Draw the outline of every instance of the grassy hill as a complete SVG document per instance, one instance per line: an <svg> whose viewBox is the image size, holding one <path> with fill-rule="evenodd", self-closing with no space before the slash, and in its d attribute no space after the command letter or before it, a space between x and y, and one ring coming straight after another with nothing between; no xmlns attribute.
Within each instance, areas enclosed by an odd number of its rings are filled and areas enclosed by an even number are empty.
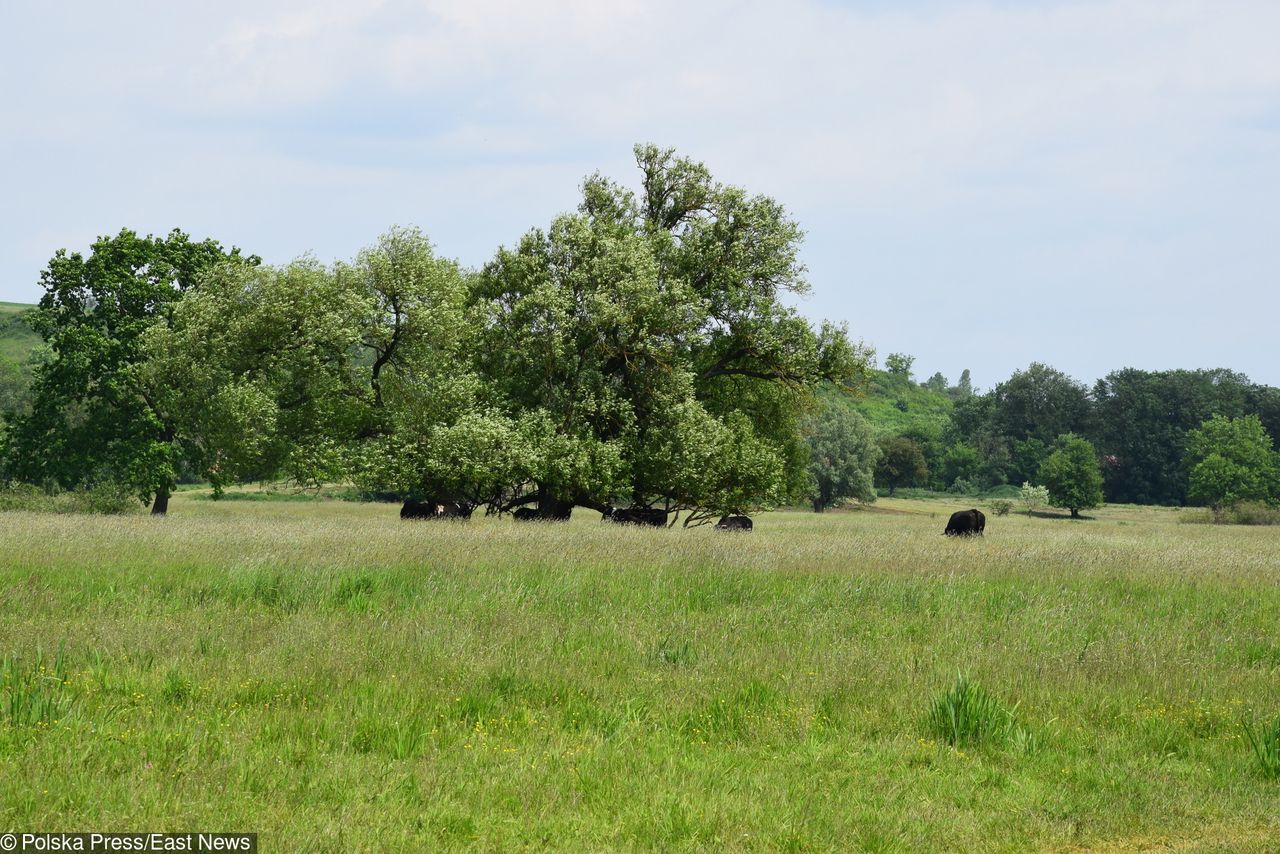
<svg viewBox="0 0 1280 854"><path fill-rule="evenodd" d="M21 409L27 400L32 372L32 357L43 339L28 325L25 314L36 306L20 303L0 302L0 408L7 411Z"/></svg>
<svg viewBox="0 0 1280 854"><path fill-rule="evenodd" d="M923 432L937 436L949 421L953 405L952 401L947 395L927 389L905 377L878 370L872 370L870 383L862 395L848 394L835 389L828 390L825 394L828 400L838 401L859 413L873 425L877 433L897 435L914 432Z"/></svg>
<svg viewBox="0 0 1280 854"><path fill-rule="evenodd" d="M37 345L41 344L41 337L26 323L25 314L36 306L28 304L0 302L0 358L18 364L25 363Z"/></svg>

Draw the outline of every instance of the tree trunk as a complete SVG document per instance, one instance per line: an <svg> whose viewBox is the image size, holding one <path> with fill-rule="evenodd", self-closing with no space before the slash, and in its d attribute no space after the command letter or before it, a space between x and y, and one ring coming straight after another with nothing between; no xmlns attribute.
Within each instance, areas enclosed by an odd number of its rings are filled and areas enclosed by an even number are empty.
<svg viewBox="0 0 1280 854"><path fill-rule="evenodd" d="M162 516L167 514L167 509L170 495L169 491L166 489L157 492L150 512L154 516Z"/></svg>
<svg viewBox="0 0 1280 854"><path fill-rule="evenodd" d="M1070 508L1071 518L1080 518L1078 509L1074 508Z"/></svg>
<svg viewBox="0 0 1280 854"><path fill-rule="evenodd" d="M821 499L815 498L812 502L815 513L822 513L824 508Z"/></svg>

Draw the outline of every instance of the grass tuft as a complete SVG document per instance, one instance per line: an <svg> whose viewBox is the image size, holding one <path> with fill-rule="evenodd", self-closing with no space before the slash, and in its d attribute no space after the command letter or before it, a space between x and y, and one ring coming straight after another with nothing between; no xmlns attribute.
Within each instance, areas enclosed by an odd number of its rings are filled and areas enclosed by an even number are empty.
<svg viewBox="0 0 1280 854"><path fill-rule="evenodd" d="M1247 721L1242 722L1242 727L1253 750L1263 776L1272 779L1280 778L1280 715L1268 723L1264 723L1256 729Z"/></svg>
<svg viewBox="0 0 1280 854"><path fill-rule="evenodd" d="M935 700L927 718L927 727L931 733L954 747L991 743L1004 744L1015 731L1021 730L1016 721L1016 707L1010 708L961 673L950 690ZM1019 737L1020 744L1027 739Z"/></svg>
<svg viewBox="0 0 1280 854"><path fill-rule="evenodd" d="M3 694L3 709L6 722L13 727L47 727L64 717L73 706L75 698L66 690L70 682L64 653L61 648L51 663L46 661L43 652L38 649L33 661L25 664L16 657L6 656L0 663L0 690Z"/></svg>

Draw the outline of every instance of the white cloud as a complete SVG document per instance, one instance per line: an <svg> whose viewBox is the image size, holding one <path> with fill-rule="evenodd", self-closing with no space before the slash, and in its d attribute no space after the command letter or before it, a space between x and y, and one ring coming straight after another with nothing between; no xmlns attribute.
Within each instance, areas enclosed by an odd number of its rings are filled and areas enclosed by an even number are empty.
<svg viewBox="0 0 1280 854"><path fill-rule="evenodd" d="M812 2L518 2L514 0L339 2L234 2L167 6L82 4L71 12L30 7L0 37L0 76L9 109L0 115L0 150L10 207L1 216L0 270L15 297L32 298L30 269L43 261L29 249L49 233L94 235L140 219L201 225L265 254L290 254L308 233L321 257L344 254L393 221L439 222L441 248L479 262L487 250L572 204L576 180L595 168L624 177L631 142L653 140L703 159L723 178L780 197L813 235L807 249L819 293L811 308L850 317L859 333L909 351L915 334L954 348L944 317L900 320L891 299L906 291L932 306L952 287L981 288L1007 301L991 330L1032 327L1043 302L1019 303L1032 278L1051 288L1073 280L1084 294L1104 294L1110 268L1126 287L1168 288L1176 305L1217 267L1253 281L1280 273L1274 252L1258 236L1272 206L1261 188L1280 180L1275 123L1280 107L1279 5L1267 2L979 2L847 5ZM1195 317L1185 317L1180 337L1191 338Z"/></svg>

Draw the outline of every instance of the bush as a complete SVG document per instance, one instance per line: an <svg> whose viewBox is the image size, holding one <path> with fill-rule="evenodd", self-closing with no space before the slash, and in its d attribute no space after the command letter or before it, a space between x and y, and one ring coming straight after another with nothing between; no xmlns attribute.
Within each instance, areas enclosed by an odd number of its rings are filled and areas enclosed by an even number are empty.
<svg viewBox="0 0 1280 854"><path fill-rule="evenodd" d="M1227 515L1229 524L1252 525L1275 525L1280 524L1280 508L1261 502L1242 502L1220 515Z"/></svg>
<svg viewBox="0 0 1280 854"><path fill-rule="evenodd" d="M1033 485L1029 482L1024 482L1019 492L1019 499L1028 514L1040 507L1048 505L1049 500L1049 493L1047 487Z"/></svg>
<svg viewBox="0 0 1280 854"><path fill-rule="evenodd" d="M1006 516L1011 510L1013 506L1013 502L1006 499L997 499L990 502L990 509L995 516Z"/></svg>
<svg viewBox="0 0 1280 854"><path fill-rule="evenodd" d="M66 493L66 509L61 512L85 513L115 515L137 512L141 509L141 503L133 492L120 484L110 483L103 483L88 489Z"/></svg>
<svg viewBox="0 0 1280 854"><path fill-rule="evenodd" d="M974 484L970 481L963 478L957 477L949 487L948 491L955 494L967 495L972 494L976 491Z"/></svg>
<svg viewBox="0 0 1280 854"><path fill-rule="evenodd" d="M19 483L9 483L0 488L0 512L15 511L52 512L53 508L53 497L34 485Z"/></svg>
<svg viewBox="0 0 1280 854"><path fill-rule="evenodd" d="M0 487L0 512L17 511L52 513L120 514L139 512L142 506L136 495L119 484L105 483L86 489L62 492L46 490L30 484L10 483Z"/></svg>
<svg viewBox="0 0 1280 854"><path fill-rule="evenodd" d="M1280 525L1280 509L1260 502L1242 502L1234 507L1225 507L1215 512L1207 508L1189 511L1180 515L1179 522L1195 524L1275 525Z"/></svg>

